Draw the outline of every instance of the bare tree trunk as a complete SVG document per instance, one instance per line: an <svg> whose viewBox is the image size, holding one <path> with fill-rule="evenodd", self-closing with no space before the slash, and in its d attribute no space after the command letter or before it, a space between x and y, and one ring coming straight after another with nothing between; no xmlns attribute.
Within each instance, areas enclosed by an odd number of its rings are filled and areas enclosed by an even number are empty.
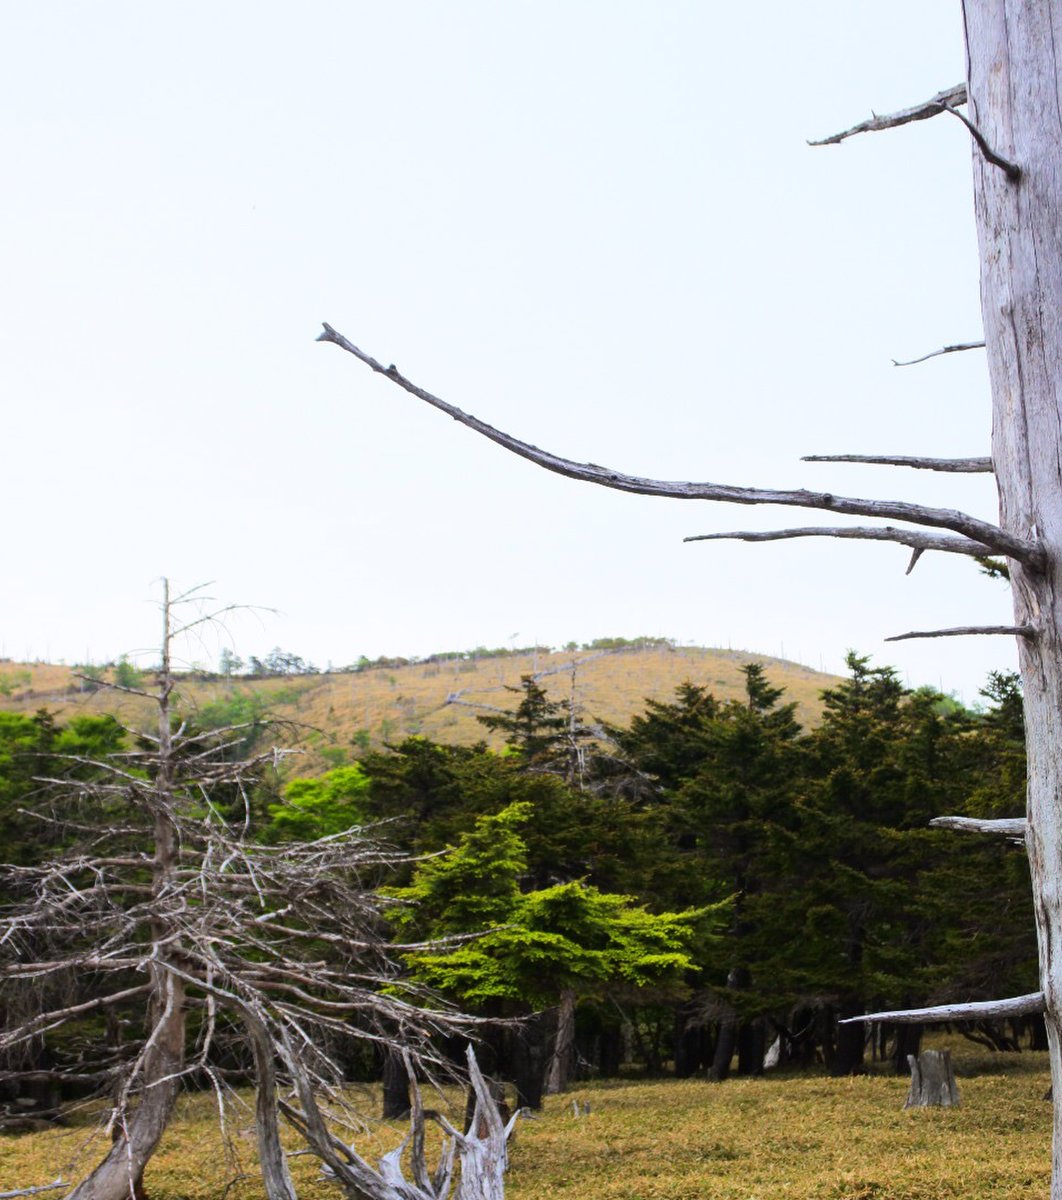
<svg viewBox="0 0 1062 1200"><path fill-rule="evenodd" d="M254 1055L256 1080L256 1125L261 1173L268 1200L297 1200L297 1195L289 1172L280 1137L276 1074L273 1043L264 1022L256 1015L248 1011L244 1017Z"/></svg>
<svg viewBox="0 0 1062 1200"><path fill-rule="evenodd" d="M569 1089L575 1042L575 1019L576 997L573 989L563 989L556 1013L556 1024L551 1057L546 1077L545 1094L549 1095L561 1093Z"/></svg>
<svg viewBox="0 0 1062 1200"><path fill-rule="evenodd" d="M174 791L174 761L170 707L173 684L170 655L172 628L168 579L164 581L162 658L159 674L158 719L158 765L151 792L154 815L154 852L152 864L152 896L156 914L149 927L154 948L150 970L152 988L148 1011L148 1035L137 1074L129 1081L138 1084L140 1097L131 1117L127 1111L128 1090L119 1095L112 1118L117 1135L108 1156L70 1195L69 1200L124 1200L140 1194L144 1169L156 1149L173 1112L185 1060L186 988L182 978L165 967L166 957L178 949L171 938L172 923L164 918L165 896L174 881L179 859L179 838L173 815Z"/></svg>
<svg viewBox="0 0 1062 1200"><path fill-rule="evenodd" d="M120 1133L103 1162L69 1194L68 1200L126 1200L138 1194L145 1166L153 1154L171 1117L177 1094L179 1080L174 1076L183 1069L185 1045L185 990L183 981L169 974L160 983L154 1006L162 1008L154 1021L142 1068L142 1089L140 1099L131 1116L125 1119Z"/></svg>
<svg viewBox="0 0 1062 1200"><path fill-rule="evenodd" d="M1062 67L1062 41L1056 37L1057 4L1019 0L964 0L968 66L969 115L990 146L1021 167L1016 181L984 159L975 145L973 166L976 220L980 247L982 311L993 398L993 458L1000 495L1001 525L1006 532L1039 542L1045 552L1043 566L1010 560L1016 624L1033 626L1034 636L1017 638L1024 694L1028 760L1027 845L1031 870L1054 1094L1062 1098L1062 665L1062 435L1059 427L1062 396L1062 239L1058 236L1062 199L1062 125L1057 86ZM1062 1200L1062 1104L1055 1100L1052 1199Z"/></svg>

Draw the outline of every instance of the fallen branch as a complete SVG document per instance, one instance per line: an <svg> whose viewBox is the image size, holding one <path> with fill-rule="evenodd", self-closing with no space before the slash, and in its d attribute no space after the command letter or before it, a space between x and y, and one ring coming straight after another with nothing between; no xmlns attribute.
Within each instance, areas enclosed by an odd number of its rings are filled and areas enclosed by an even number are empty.
<svg viewBox="0 0 1062 1200"><path fill-rule="evenodd" d="M801 462L848 463L897 466L954 473L991 473L993 469L992 459L988 457L950 458L931 458L927 457L847 454L849 455L816 455L802 456Z"/></svg>
<svg viewBox="0 0 1062 1200"><path fill-rule="evenodd" d="M967 626L928 631L911 631L900 635L896 635L883 639L887 642L896 642L905 640L974 635L1009 635L1030 638L1035 636L1035 629L1029 625L1013 626Z"/></svg>
<svg viewBox="0 0 1062 1200"><path fill-rule="evenodd" d="M916 365L938 356L985 347L985 342L983 340L965 343L951 344L912 360L899 361L894 359L892 361L894 366L901 367Z"/></svg>
<svg viewBox="0 0 1062 1200"><path fill-rule="evenodd" d="M889 114L881 115L873 114L871 118L859 123L848 129L822 139L808 141L811 146L838 144L850 137L867 132L879 131L898 127L911 122L923 120L939 115L945 108L965 104L967 99L966 84L962 83L942 91L923 103Z"/></svg>
<svg viewBox="0 0 1062 1200"><path fill-rule="evenodd" d="M577 463L536 447L495 428L429 392L404 377L393 364L385 367L327 324L317 340L336 344L396 385L511 452L557 474L622 491L684 500L709 500L742 504L765 504L822 509L844 514L905 521L920 525L950 529L1034 568L1040 566L1044 557L1042 547L957 510L933 508L905 502L853 498L804 490L784 491L717 484L659 480L633 476L591 463Z"/></svg>
<svg viewBox="0 0 1062 1200"><path fill-rule="evenodd" d="M1045 1001L1043 992L1038 992L1004 1000L945 1005L916 1009L877 1012L844 1019L840 1024L887 1022L899 1024L926 1024L959 1021L1014 1017L1045 1012Z"/></svg>

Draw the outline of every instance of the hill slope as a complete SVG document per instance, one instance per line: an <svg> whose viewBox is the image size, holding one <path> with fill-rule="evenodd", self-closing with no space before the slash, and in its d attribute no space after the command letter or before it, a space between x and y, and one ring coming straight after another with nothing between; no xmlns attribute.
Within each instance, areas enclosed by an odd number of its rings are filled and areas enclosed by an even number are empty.
<svg viewBox="0 0 1062 1200"><path fill-rule="evenodd" d="M504 689L517 686L522 675L535 673L553 700L567 700L573 693L587 720L623 725L644 709L646 699L669 700L686 680L706 687L721 699L736 699L743 695L740 667L752 661L764 664L769 681L786 689L786 699L796 701L799 721L808 727L817 724L821 711L820 692L838 679L795 663L740 651L655 645L608 651L532 653L478 658L474 655L338 673L267 678L188 678L180 689L188 707L218 724L269 711L275 718L298 723L277 739L305 751L288 769L309 774L355 758L361 750L416 733L441 742L465 744L492 739L475 719L476 712L515 708L517 698ZM148 701L104 688L90 692L69 666L0 663L0 708L30 713L44 706L65 720L82 713L113 712L128 725L138 726L151 718Z"/></svg>

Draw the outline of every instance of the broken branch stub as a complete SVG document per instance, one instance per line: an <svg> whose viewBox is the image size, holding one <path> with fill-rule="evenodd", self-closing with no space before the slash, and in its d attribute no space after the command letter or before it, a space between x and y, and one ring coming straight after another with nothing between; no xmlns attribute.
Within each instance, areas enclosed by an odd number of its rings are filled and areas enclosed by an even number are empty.
<svg viewBox="0 0 1062 1200"><path fill-rule="evenodd" d="M966 832L976 832L999 835L1019 841L1024 841L1027 828L1026 818L997 819L986 819L947 815L932 819L929 823L930 827L948 829Z"/></svg>

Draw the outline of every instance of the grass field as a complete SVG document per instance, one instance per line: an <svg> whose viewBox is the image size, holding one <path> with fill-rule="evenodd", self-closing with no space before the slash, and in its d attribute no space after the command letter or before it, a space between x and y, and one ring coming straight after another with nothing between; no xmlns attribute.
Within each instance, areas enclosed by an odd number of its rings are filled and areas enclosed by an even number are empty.
<svg viewBox="0 0 1062 1200"><path fill-rule="evenodd" d="M1046 1054L992 1056L955 1047L963 1107L950 1110L902 1110L907 1084L903 1078L874 1074L840 1080L819 1076L781 1076L714 1084L701 1081L602 1082L583 1085L566 1097L550 1097L541 1115L518 1126L506 1191L507 1200L569 1197L575 1200L1012 1200L1047 1196L1050 1170L1050 1103L1043 1099L1048 1083ZM253 1171L254 1147L250 1110L231 1114L235 1158L225 1151L209 1096L190 1096L144 1179L150 1200L261 1200L263 1193L253 1178L238 1179L241 1172ZM85 1146L92 1130L90 1123L58 1131L0 1137L0 1188L45 1183L66 1171L79 1151L92 1163L102 1145ZM318 1169L309 1158L292 1160L301 1200L337 1200L339 1190L317 1179ZM398 1128L375 1123L356 1143L369 1158L399 1141ZM591 1115L575 1118L570 1110L572 1096L591 1104ZM364 1098L374 1111L376 1098L367 1093Z"/></svg>
<svg viewBox="0 0 1062 1200"><path fill-rule="evenodd" d="M518 685L522 674L544 672L541 682L553 700L566 701L572 692L572 665L574 660L576 698L589 719L623 725L645 708L645 699L671 700L677 687L688 680L706 687L723 701L743 696L742 666L750 662L764 663L770 683L786 688L786 699L797 702L797 716L804 725L816 725L821 713L820 691L838 680L802 665L740 651L682 647L657 647L602 654L591 652L520 655L368 669L363 672L206 682L189 680L180 690L191 709L256 693L279 719L295 723L276 734L285 745L298 746L304 752L290 761L289 773L313 774L356 757L361 749L418 734L443 743L468 744L491 738L474 717L483 707L514 708L518 700L504 688ZM65 721L81 713L115 712L126 724L139 725L153 718L147 701L105 689L81 694L71 668L47 664L0 663L0 708L29 713L45 706Z"/></svg>

